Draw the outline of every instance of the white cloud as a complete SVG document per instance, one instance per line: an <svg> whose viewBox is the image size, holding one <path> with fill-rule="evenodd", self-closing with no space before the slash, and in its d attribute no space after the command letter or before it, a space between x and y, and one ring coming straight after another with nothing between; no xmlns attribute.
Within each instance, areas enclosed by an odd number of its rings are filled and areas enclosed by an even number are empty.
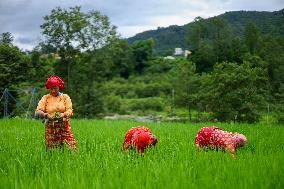
<svg viewBox="0 0 284 189"><path fill-rule="evenodd" d="M272 11L284 8L284 0L203 0L161 0L157 1L149 0L83 0L79 1L75 0L0 0L0 33L5 32L10 32L14 35L16 44L21 48L27 48L31 49L35 44L37 44L41 36L41 31L39 26L43 23L43 16L48 15L52 9L58 6L65 8L77 5L81 5L83 11L98 10L102 13L107 15L110 19L111 23L118 27L118 32L121 33L122 37L129 37L146 30L155 29L158 27L166 27L170 25L183 25L192 21L195 17L199 16L206 18L218 15L227 11L242 10Z"/></svg>
<svg viewBox="0 0 284 189"><path fill-rule="evenodd" d="M224 9L228 9L234 11L241 10L260 11L272 11L279 10L284 8L284 1L282 0L259 0L255 1L251 0L227 0L229 1L225 3L223 7Z"/></svg>
<svg viewBox="0 0 284 189"><path fill-rule="evenodd" d="M137 33L139 33L143 31L152 30L157 28L156 26L152 25L145 25L141 26L123 26L118 28L118 31L124 39L125 38L131 37Z"/></svg>

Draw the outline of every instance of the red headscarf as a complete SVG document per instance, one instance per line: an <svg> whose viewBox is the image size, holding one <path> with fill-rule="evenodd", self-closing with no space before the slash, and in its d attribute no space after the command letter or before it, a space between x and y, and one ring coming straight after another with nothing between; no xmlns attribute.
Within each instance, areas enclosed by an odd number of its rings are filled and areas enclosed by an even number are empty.
<svg viewBox="0 0 284 189"><path fill-rule="evenodd" d="M64 83L58 76L52 75L52 76L48 78L45 84L45 86L48 90L49 89L53 87L57 87L58 86L60 91L64 89Z"/></svg>

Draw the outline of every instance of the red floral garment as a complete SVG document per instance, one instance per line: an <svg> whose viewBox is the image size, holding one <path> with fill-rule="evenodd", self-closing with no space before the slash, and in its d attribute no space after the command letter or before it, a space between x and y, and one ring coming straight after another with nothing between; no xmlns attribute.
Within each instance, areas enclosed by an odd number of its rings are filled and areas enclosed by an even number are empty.
<svg viewBox="0 0 284 189"><path fill-rule="evenodd" d="M202 147L209 146L213 148L217 148L219 147L227 149L231 152L233 153L234 152L235 144L233 138L233 133L224 131L222 129L215 126L210 126L208 127L204 127L199 130L195 138L195 145L199 147Z"/></svg>
<svg viewBox="0 0 284 189"><path fill-rule="evenodd" d="M210 145L212 144L212 140L211 135L214 130L218 130L221 129L215 126L208 126L210 127L206 127L200 128L195 138L195 144L201 147Z"/></svg>
<svg viewBox="0 0 284 189"><path fill-rule="evenodd" d="M46 123L45 130L45 138L46 144L48 148L59 147L63 147L65 142L69 147L71 149L76 149L76 142L73 135L71 131L71 127L70 126L69 121L63 121L63 123L61 124L57 122L52 122Z"/></svg>
<svg viewBox="0 0 284 189"><path fill-rule="evenodd" d="M212 147L217 148L219 147L227 149L230 151L234 151L235 145L233 138L233 133L224 131L220 129L214 129L211 134L212 146Z"/></svg>
<svg viewBox="0 0 284 189"><path fill-rule="evenodd" d="M154 146L157 142L157 139L155 135L152 134L149 128L142 126L136 126L138 127L133 127L129 129L125 135L125 137L123 145L123 149L125 150L129 148L129 147L133 147L137 150L142 153L144 153L145 148L149 145L153 144Z"/></svg>
<svg viewBox="0 0 284 189"><path fill-rule="evenodd" d="M143 131L148 132L150 132L150 129L146 127L142 126L135 126L137 127L132 127L126 132L123 145L124 146L129 147L127 146L131 145L131 141L133 136L135 132Z"/></svg>

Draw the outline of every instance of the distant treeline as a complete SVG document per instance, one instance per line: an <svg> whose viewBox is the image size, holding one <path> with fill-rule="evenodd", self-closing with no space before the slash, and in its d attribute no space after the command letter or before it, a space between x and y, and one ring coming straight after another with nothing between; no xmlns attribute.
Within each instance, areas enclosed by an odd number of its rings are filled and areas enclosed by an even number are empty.
<svg viewBox="0 0 284 189"><path fill-rule="evenodd" d="M173 49L177 47L191 49L193 44L191 40L191 37L193 30L196 30L196 24L203 28L203 35L207 33L208 36L214 29L214 22L220 19L225 22L229 30L231 35L239 37L243 36L245 29L247 24L251 22L255 23L259 28L262 35L266 35L267 34L275 36L284 36L284 9L280 9L282 10L272 12L246 11L239 11L227 12L218 16L213 17L206 19L200 17L196 17L194 22L189 23L182 26L173 25L168 27L159 27L155 30L151 30L147 31L137 34L133 37L128 38L127 41L131 44L135 41L140 40L144 40L152 37L155 41L154 50L154 55L160 55L164 56L173 54Z"/></svg>
<svg viewBox="0 0 284 189"><path fill-rule="evenodd" d="M149 114L160 114L170 116L189 116L193 119L195 115L204 114L207 120L255 122L259 120L264 114L272 114L276 122L284 121L284 59L283 10L271 13L265 12L244 12L228 13L208 19L196 18L194 22L184 26L190 28L179 32L183 37L177 42L175 37L162 29L157 30L166 42L161 43L147 32L147 39L128 42L117 35L116 28L109 21L108 17L97 11L93 11L86 13L82 12L80 7L73 7L69 9L56 8L48 15L44 17L44 22L41 27L45 41L41 43L30 52L24 52L12 44L13 40L12 34L8 32L0 34L0 88L1 94L5 88L16 89L24 89L28 87L36 87L38 91L38 99L48 91L44 89L44 82L50 75L55 74L62 78L66 84L63 92L69 94L72 100L76 117L93 118L115 113L144 115ZM165 59L162 55L171 55L175 47L182 47L192 52L188 57L178 56L173 59ZM27 105L30 99L22 94L14 92L14 96L21 102ZM162 44L171 44L160 49L172 50L158 54L157 43ZM9 110L17 109L17 105L9 100ZM0 116L3 117L3 99L0 108ZM16 111L12 116L22 114ZM175 30L176 26L167 28ZM271 15L275 16L269 19Z"/></svg>

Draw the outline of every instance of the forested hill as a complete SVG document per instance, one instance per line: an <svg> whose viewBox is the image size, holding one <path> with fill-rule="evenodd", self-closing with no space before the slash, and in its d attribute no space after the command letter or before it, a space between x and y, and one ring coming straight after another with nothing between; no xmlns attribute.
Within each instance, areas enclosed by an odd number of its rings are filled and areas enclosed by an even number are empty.
<svg viewBox="0 0 284 189"><path fill-rule="evenodd" d="M155 39L155 53L162 55L168 55L172 53L175 47L190 48L191 31L195 24L197 20L202 22L203 26L205 26L210 33L210 28L214 19L218 18L224 20L227 24L231 31L233 35L237 36L241 36L243 34L245 27L248 23L253 22L258 26L262 34L270 34L274 36L284 36L284 9L280 9L282 10L272 12L262 11L239 11L227 12L218 16L209 18L207 19L197 18L195 21L182 26L173 25L165 28L160 27L156 30L145 31L127 39L128 43L132 43L137 40L144 40L150 38Z"/></svg>

